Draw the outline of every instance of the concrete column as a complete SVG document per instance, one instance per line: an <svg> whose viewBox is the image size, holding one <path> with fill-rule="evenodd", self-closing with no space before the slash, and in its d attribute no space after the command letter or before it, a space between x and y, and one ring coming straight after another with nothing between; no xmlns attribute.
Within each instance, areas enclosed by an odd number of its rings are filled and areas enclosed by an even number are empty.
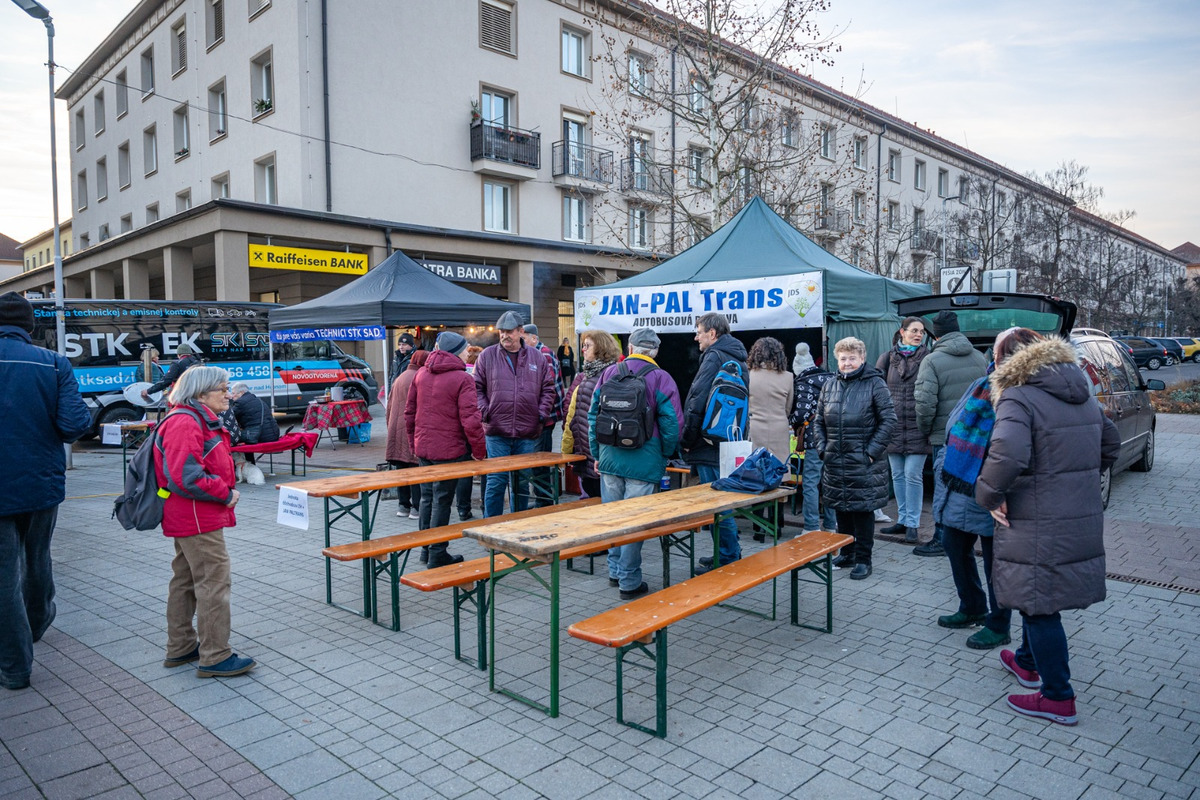
<svg viewBox="0 0 1200 800"><path fill-rule="evenodd" d="M124 299L149 299L150 294L149 281L149 269L146 261L135 259L123 259L122 264L123 286L123 293Z"/></svg>
<svg viewBox="0 0 1200 800"><path fill-rule="evenodd" d="M169 246L163 249L165 292L165 299L171 301L191 301L195 300L193 266L193 256L190 248L177 246Z"/></svg>
<svg viewBox="0 0 1200 800"><path fill-rule="evenodd" d="M111 270L95 269L90 273L91 285L91 294L93 298L114 299L115 287L114 275Z"/></svg>
<svg viewBox="0 0 1200 800"><path fill-rule="evenodd" d="M598 270L603 279L604 284L616 282L619 278L618 273L616 269L608 268L603 268Z"/></svg>
<svg viewBox="0 0 1200 800"><path fill-rule="evenodd" d="M368 259L368 266L373 269L385 260L388 256L387 248L383 246L372 246L367 249Z"/></svg>
<svg viewBox="0 0 1200 800"><path fill-rule="evenodd" d="M534 264L530 261L517 261L507 267L508 300L515 302L525 303L530 306L532 314L536 317L537 311L534 295Z"/></svg>
<svg viewBox="0 0 1200 800"><path fill-rule="evenodd" d="M82 276L64 276L64 299L85 298L88 284L86 277Z"/></svg>
<svg viewBox="0 0 1200 800"><path fill-rule="evenodd" d="M216 297L217 301L250 301L250 293L248 269L248 236L245 232L217 231L214 238Z"/></svg>

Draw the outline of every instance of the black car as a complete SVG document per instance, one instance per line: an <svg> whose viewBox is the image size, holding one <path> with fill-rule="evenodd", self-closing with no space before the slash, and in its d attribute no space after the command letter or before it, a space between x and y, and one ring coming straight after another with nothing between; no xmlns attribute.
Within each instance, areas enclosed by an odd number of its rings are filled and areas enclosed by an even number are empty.
<svg viewBox="0 0 1200 800"><path fill-rule="evenodd" d="M1144 367L1155 371L1168 363L1169 352L1163 345L1143 337L1129 336L1115 336L1114 339L1123 343L1128 347L1135 364L1139 367Z"/></svg>
<svg viewBox="0 0 1200 800"><path fill-rule="evenodd" d="M1112 475L1127 468L1144 472L1153 468L1156 416L1147 392L1166 389L1163 381L1154 379L1144 380L1130 355L1117 339L1097 332L1071 331L1078 308L1071 302L1045 296L998 293L983 295L936 295L896 301L899 316L918 316L929 320L927 327L932 328L932 316L943 310L956 311L960 329L977 349L988 354L998 334L1013 326L1027 327L1044 335L1068 338L1079 353L1080 364L1091 380L1094 394L1106 414L1118 428L1123 443L1117 463L1102 475L1101 488L1104 507L1108 504ZM1164 357L1160 347L1159 358Z"/></svg>
<svg viewBox="0 0 1200 800"><path fill-rule="evenodd" d="M1184 350L1182 345L1178 342L1171 338L1153 337L1145 337L1148 341L1162 345L1167 352L1167 357L1166 366L1170 366L1181 363L1184 358Z"/></svg>

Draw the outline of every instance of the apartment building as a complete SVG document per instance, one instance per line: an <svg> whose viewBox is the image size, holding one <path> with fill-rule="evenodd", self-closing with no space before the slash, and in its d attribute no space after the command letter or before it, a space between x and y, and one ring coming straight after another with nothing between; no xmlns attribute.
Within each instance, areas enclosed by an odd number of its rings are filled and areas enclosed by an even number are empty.
<svg viewBox="0 0 1200 800"><path fill-rule="evenodd" d="M32 237L19 245L22 255L22 271L27 272L48 265L52 268L54 259L53 242L53 227ZM68 219L60 222L60 253L64 259L73 252L72 220Z"/></svg>

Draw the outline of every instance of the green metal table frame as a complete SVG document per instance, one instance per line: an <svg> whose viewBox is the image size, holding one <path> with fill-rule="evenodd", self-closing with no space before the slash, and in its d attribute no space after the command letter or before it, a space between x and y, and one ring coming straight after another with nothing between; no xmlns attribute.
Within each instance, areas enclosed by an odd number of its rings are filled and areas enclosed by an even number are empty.
<svg viewBox="0 0 1200 800"><path fill-rule="evenodd" d="M713 546L713 569L721 567L719 548L719 524L723 516L741 517L752 520L754 524L765 527L772 546L778 545L784 522L782 510L783 499L772 502L769 515L765 519L753 513L761 509L761 505L737 509L717 515L712 526ZM777 584L773 578L771 612L768 614L730 604L721 604L722 607L773 621L777 619ZM694 566L690 574L695 575Z"/></svg>

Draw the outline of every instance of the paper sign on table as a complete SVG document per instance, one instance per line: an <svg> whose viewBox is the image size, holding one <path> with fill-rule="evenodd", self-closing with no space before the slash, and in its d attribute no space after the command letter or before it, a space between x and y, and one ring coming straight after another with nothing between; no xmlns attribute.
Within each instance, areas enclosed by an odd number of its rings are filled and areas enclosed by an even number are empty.
<svg viewBox="0 0 1200 800"><path fill-rule="evenodd" d="M279 490L277 517L276 523L308 531L309 525L308 493L304 490L283 486Z"/></svg>
<svg viewBox="0 0 1200 800"><path fill-rule="evenodd" d="M120 445L122 442L122 434L121 425L114 423L106 423L102 425L102 432L101 443L104 445Z"/></svg>

